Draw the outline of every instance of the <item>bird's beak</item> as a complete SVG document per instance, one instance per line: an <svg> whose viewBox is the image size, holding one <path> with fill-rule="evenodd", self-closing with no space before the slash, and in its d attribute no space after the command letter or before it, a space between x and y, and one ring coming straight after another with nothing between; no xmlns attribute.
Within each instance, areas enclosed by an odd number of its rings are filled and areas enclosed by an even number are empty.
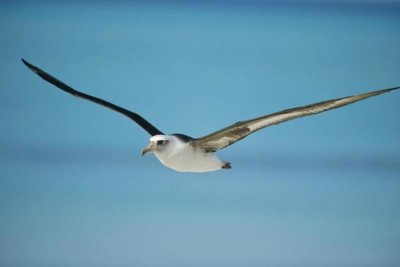
<svg viewBox="0 0 400 267"><path fill-rule="evenodd" d="M146 153L154 151L156 149L156 145L155 142L150 142L150 143L147 147L142 150L142 155L143 157Z"/></svg>

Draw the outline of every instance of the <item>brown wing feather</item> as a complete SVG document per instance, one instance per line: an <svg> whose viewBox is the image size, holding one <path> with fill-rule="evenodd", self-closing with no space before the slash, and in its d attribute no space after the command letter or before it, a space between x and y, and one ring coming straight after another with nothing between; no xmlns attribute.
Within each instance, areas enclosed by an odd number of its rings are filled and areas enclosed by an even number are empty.
<svg viewBox="0 0 400 267"><path fill-rule="evenodd" d="M266 127L284 122L290 120L319 113L344 106L355 102L400 88L400 87L393 87L395 88L390 88L366 93L358 95L339 98L299 107L288 109L275 113L244 121L238 122L220 130L200 138L195 139L191 142L194 147L202 149L208 152L212 152L226 147L244 138L250 134Z"/></svg>

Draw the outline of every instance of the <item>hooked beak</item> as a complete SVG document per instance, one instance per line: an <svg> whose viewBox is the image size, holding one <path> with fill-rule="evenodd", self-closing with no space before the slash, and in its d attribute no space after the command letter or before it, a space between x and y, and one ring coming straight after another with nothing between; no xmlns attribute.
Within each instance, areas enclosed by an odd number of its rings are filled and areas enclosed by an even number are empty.
<svg viewBox="0 0 400 267"><path fill-rule="evenodd" d="M150 143L147 147L142 150L142 156L143 156L149 152L151 152L155 150L156 148L156 144L154 142L150 142Z"/></svg>

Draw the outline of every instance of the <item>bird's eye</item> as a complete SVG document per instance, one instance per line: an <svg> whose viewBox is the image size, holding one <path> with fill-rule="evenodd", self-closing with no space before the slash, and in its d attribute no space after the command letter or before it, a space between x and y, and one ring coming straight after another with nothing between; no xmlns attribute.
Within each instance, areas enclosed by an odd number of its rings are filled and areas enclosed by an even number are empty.
<svg viewBox="0 0 400 267"><path fill-rule="evenodd" d="M158 140L157 143L157 145L162 145L166 143L166 140Z"/></svg>

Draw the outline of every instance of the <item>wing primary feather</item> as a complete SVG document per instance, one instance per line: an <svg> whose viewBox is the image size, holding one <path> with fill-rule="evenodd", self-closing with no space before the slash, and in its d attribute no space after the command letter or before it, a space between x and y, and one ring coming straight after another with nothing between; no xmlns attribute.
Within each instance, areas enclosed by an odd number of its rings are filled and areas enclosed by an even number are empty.
<svg viewBox="0 0 400 267"><path fill-rule="evenodd" d="M339 108L367 98L375 96L395 90L400 88L399 86L375 91L362 94L329 100L308 105L284 110L279 112L244 121L238 122L220 130L200 138L195 139L191 142L194 147L200 148L208 152L212 152L226 147L244 138L248 135L266 127L301 117L313 115L333 109Z"/></svg>
<svg viewBox="0 0 400 267"><path fill-rule="evenodd" d="M135 122L139 125L152 136L160 134L164 134L162 132L149 122L137 113L128 110L109 102L99 98L81 92L76 90L54 77L23 59L21 59L24 64L32 71L42 78L44 80L52 84L62 90L74 96L82 98L95 103L111 109L120 113L126 116Z"/></svg>

